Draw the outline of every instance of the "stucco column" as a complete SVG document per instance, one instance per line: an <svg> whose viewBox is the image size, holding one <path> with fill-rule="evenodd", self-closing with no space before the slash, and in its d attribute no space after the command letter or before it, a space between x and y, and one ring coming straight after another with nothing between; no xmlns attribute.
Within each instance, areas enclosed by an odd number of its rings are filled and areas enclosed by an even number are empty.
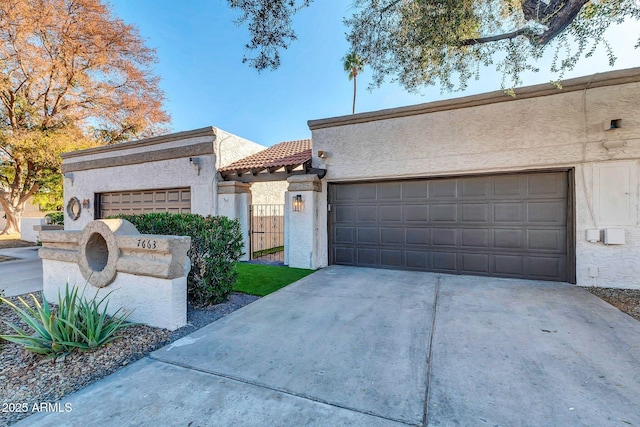
<svg viewBox="0 0 640 427"><path fill-rule="evenodd" d="M318 203L322 188L321 183L316 175L295 175L288 178L289 186L286 195L286 202L285 207L288 211L285 217L286 221L285 226L286 233L285 256L289 266L295 268L316 269L320 267L318 253L319 238L318 234L319 220ZM302 206L300 211L294 210L294 199L300 195L302 199Z"/></svg>
<svg viewBox="0 0 640 427"><path fill-rule="evenodd" d="M250 216L251 194L250 184L233 181L224 181L218 183L217 215L224 216L234 219L238 219L240 221L245 253L240 259L244 261L249 260L250 241L249 228Z"/></svg>

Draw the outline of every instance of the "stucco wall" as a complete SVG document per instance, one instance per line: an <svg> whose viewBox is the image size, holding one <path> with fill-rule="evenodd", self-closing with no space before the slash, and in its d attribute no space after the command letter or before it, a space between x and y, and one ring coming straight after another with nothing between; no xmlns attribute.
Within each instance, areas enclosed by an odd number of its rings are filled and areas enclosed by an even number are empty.
<svg viewBox="0 0 640 427"><path fill-rule="evenodd" d="M264 150L266 147L238 136L216 128L215 151L218 155L218 162L216 165L217 168L223 167L243 158Z"/></svg>
<svg viewBox="0 0 640 427"><path fill-rule="evenodd" d="M567 92L557 91L550 95L427 113L347 124L311 123L314 155L320 150L327 152L326 159L314 158L314 165L327 164L327 182L455 175L557 168L575 168L577 284L582 285L640 288L640 225L637 212L639 191L637 178L640 156L640 83L636 82L593 88ZM628 168L629 192L627 207L629 220L600 223L590 215L594 208L594 196L619 187L617 182L600 182L593 179L593 170L603 164L613 165L620 160L620 167ZM602 243L586 242L585 229L617 227L625 228L627 244L607 247ZM622 119L622 129L603 130L612 119ZM328 249L326 237L320 251L326 266ZM322 209L326 212L327 202L325 190Z"/></svg>
<svg viewBox="0 0 640 427"><path fill-rule="evenodd" d="M97 193L138 190L191 187L191 212L205 215L216 215L218 173L215 164L225 161L232 161L264 149L262 146L215 128L205 128L108 147L102 147L63 155L64 189L65 204L71 197L76 197L80 200L88 199L91 203L91 208L83 209L78 220L73 221L65 214L65 230L78 230L94 219L94 197ZM197 159L198 169L190 159Z"/></svg>
<svg viewBox="0 0 640 427"><path fill-rule="evenodd" d="M276 204L283 205L285 202L285 195L288 185L287 181L276 181L272 182L260 182L252 183L251 187L252 197L252 204Z"/></svg>
<svg viewBox="0 0 640 427"><path fill-rule="evenodd" d="M215 160L213 155L200 156L200 176L190 164L189 158L183 158L132 165L73 172L73 181L68 178L64 178L64 202L75 196L80 200L89 199L91 203L91 208L82 210L79 218L75 221L71 221L65 212L65 230L76 230L83 229L85 225L94 220L94 197L96 193L136 190L191 187L191 212L205 215L213 213L212 195L214 191L215 170L214 165Z"/></svg>

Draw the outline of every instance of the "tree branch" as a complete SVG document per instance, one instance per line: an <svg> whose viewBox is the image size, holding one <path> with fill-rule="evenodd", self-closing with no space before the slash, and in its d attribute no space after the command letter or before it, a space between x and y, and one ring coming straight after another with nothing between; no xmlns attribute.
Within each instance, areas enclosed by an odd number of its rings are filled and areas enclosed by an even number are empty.
<svg viewBox="0 0 640 427"><path fill-rule="evenodd" d="M40 186L40 184L36 182L31 187L23 196L20 200L19 199L18 205L20 205L27 202L30 197L37 192Z"/></svg>
<svg viewBox="0 0 640 427"><path fill-rule="evenodd" d="M547 25L547 30L540 35L530 38L534 44L541 46L547 44L573 22L580 11L590 0L570 0L566 2L562 1L555 1L550 3L548 14L541 23Z"/></svg>
<svg viewBox="0 0 640 427"><path fill-rule="evenodd" d="M460 46L469 46L473 45L493 42L502 40L511 39L519 36L528 34L530 30L523 28L512 32L499 35L479 38L462 40L457 44Z"/></svg>

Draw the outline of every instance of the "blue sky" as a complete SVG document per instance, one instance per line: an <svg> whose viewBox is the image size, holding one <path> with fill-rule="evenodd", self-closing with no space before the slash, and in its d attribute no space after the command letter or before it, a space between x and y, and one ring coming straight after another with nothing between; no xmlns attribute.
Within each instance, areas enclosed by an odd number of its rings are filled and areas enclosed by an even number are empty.
<svg viewBox="0 0 640 427"><path fill-rule="evenodd" d="M126 22L137 25L147 45L156 49L160 61L155 68L167 97L165 107L172 117L171 131L177 132L209 126L215 126L266 146L283 141L310 137L307 120L351 114L352 84L343 70L341 60L348 48L342 18L350 15L351 0L317 0L295 17L294 27L299 39L281 55L282 65L278 70L259 73L241 62L249 36L246 28L236 26L233 21L238 15L227 6L227 0L109 0L115 14ZM500 88L501 76L490 69L484 70L479 81L472 82L466 91L441 94L438 87L425 89L421 95L410 94L396 84L386 84L371 92L367 90L370 74L366 69L358 78L358 96L356 112L371 111L492 91ZM618 58L614 70L640 66L640 51L632 48L638 36L637 21L609 30L609 37ZM612 70L603 51L599 51L594 57L582 61L577 68L564 77L568 78ZM525 85L549 82L554 77L542 67L541 72L524 76Z"/></svg>

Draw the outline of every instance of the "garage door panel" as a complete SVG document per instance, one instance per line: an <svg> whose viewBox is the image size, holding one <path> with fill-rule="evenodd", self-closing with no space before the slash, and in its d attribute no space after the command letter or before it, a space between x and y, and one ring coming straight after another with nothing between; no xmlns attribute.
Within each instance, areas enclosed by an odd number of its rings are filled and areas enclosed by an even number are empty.
<svg viewBox="0 0 640 427"><path fill-rule="evenodd" d="M454 247L457 245L457 241L458 229L452 228L432 228L432 238L433 246L450 246Z"/></svg>
<svg viewBox="0 0 640 427"><path fill-rule="evenodd" d="M526 263L525 267L529 276L535 278L557 280L563 276L563 272L565 268L565 261L564 257L535 257L531 256L526 258Z"/></svg>
<svg viewBox="0 0 640 427"><path fill-rule="evenodd" d="M534 251L557 252L563 252L566 245L566 233L564 230L556 229L533 229L527 230L528 242L527 249Z"/></svg>
<svg viewBox="0 0 640 427"><path fill-rule="evenodd" d="M332 263L464 274L492 275L506 277L552 280L567 280L567 236L567 172L549 173L528 173L461 178L423 179L377 183L331 184L331 211L330 218Z"/></svg>
<svg viewBox="0 0 640 427"><path fill-rule="evenodd" d="M405 228L405 240L408 245L418 245L431 246L431 229L427 228Z"/></svg>
<svg viewBox="0 0 640 427"><path fill-rule="evenodd" d="M566 186L561 178L563 173L548 173L544 174L528 175L528 190L527 194L529 198L543 197L544 198L548 197L561 198L566 197Z"/></svg>
<svg viewBox="0 0 640 427"><path fill-rule="evenodd" d="M380 228L380 243L387 245L405 245L405 237L404 239L405 234L403 228Z"/></svg>
<svg viewBox="0 0 640 427"><path fill-rule="evenodd" d="M403 267L402 250L380 250L380 263L386 267L399 268Z"/></svg>
<svg viewBox="0 0 640 427"><path fill-rule="evenodd" d="M367 248L356 248L357 258L357 264L364 266L376 266L380 264L379 256L379 249Z"/></svg>
<svg viewBox="0 0 640 427"><path fill-rule="evenodd" d="M355 243L355 229L352 227L335 227L334 232L334 242L338 244L347 243L351 244Z"/></svg>
<svg viewBox="0 0 640 427"><path fill-rule="evenodd" d="M379 228L375 227L359 227L357 230L357 244L376 244L380 243L379 238Z"/></svg>
<svg viewBox="0 0 640 427"><path fill-rule="evenodd" d="M428 206L423 204L424 205L404 205L403 208L404 222L420 222L427 223L429 219L429 211Z"/></svg>
<svg viewBox="0 0 640 427"><path fill-rule="evenodd" d="M525 184L525 179L520 176L502 176L504 177L493 178L493 195L499 198L512 198L521 196L526 189Z"/></svg>
<svg viewBox="0 0 640 427"><path fill-rule="evenodd" d="M566 222L566 208L561 201L548 201L543 202L532 202L527 203L527 221L529 224L540 225L544 224L555 225L564 225Z"/></svg>
<svg viewBox="0 0 640 427"><path fill-rule="evenodd" d="M523 223L523 208L522 203L518 202L513 202L509 203L494 203L494 213L493 218L494 222L499 223Z"/></svg>
<svg viewBox="0 0 640 427"><path fill-rule="evenodd" d="M432 251L432 263L434 271L453 272L457 272L458 268L457 252L444 252Z"/></svg>
<svg viewBox="0 0 640 427"><path fill-rule="evenodd" d="M341 223L350 222L354 223L358 221L357 216L358 208L354 206L336 206L332 209L335 214L335 223Z"/></svg>
<svg viewBox="0 0 640 427"><path fill-rule="evenodd" d="M334 257L335 263L339 264L348 265L355 265L355 249L348 247L336 247L334 250Z"/></svg>
<svg viewBox="0 0 640 427"><path fill-rule="evenodd" d="M461 273L478 274L476 273L489 274L490 270L489 268L490 256L489 254L467 253L461 253L462 264L461 269Z"/></svg>
<svg viewBox="0 0 640 427"><path fill-rule="evenodd" d="M402 222L402 205L381 205L379 208L379 212L380 222L384 223L385 222Z"/></svg>
<svg viewBox="0 0 640 427"><path fill-rule="evenodd" d="M476 178L462 178L458 180L460 185L461 189L460 193L461 197L471 197L476 198L480 197L485 198L490 195L490 188L491 178Z"/></svg>
<svg viewBox="0 0 640 427"><path fill-rule="evenodd" d="M510 276L521 277L524 273L524 256L520 255L511 255L496 254L494 257L494 273L497 275L505 275Z"/></svg>
<svg viewBox="0 0 640 427"><path fill-rule="evenodd" d="M176 202L180 201L180 192L178 191L171 191L167 193L167 200L170 202Z"/></svg>
<svg viewBox="0 0 640 427"><path fill-rule="evenodd" d="M356 208L356 217L358 222L378 222L378 210L377 206L362 206ZM352 220L346 218L344 220Z"/></svg>
<svg viewBox="0 0 640 427"><path fill-rule="evenodd" d="M456 197L457 193L457 183L455 179L440 179L438 180L434 180L429 182L429 198L432 199L445 198L449 198Z"/></svg>
<svg viewBox="0 0 640 427"><path fill-rule="evenodd" d="M334 191L334 197L336 202L343 201L349 201L357 199L357 185L341 185L343 186L336 187Z"/></svg>
<svg viewBox="0 0 640 427"><path fill-rule="evenodd" d="M524 239L524 231L521 229L493 229L493 247L496 249L523 249Z"/></svg>
<svg viewBox="0 0 640 427"><path fill-rule="evenodd" d="M406 267L413 269L427 270L430 269L429 260L429 252L419 251L405 251L406 263Z"/></svg>
<svg viewBox="0 0 640 427"><path fill-rule="evenodd" d="M491 237L489 229L473 228L475 229L461 229L461 247L478 248L483 248L488 249L491 245Z"/></svg>
<svg viewBox="0 0 640 427"><path fill-rule="evenodd" d="M356 200L377 200L377 184L362 184L356 186L357 191L356 192Z"/></svg>
<svg viewBox="0 0 640 427"><path fill-rule="evenodd" d="M407 200L416 199L427 199L429 195L428 187L429 189L428 181L412 181L408 182L403 182L403 199Z"/></svg>
<svg viewBox="0 0 640 427"><path fill-rule="evenodd" d="M378 200L384 200L393 199L400 200L402 197L402 184L398 182L394 183L387 183L379 184L377 190Z"/></svg>
<svg viewBox="0 0 640 427"><path fill-rule="evenodd" d="M432 222L457 222L457 204L435 204L430 206L430 217Z"/></svg>
<svg viewBox="0 0 640 427"><path fill-rule="evenodd" d="M472 204L466 203L462 205L462 210L461 221L469 223L488 223L491 216L491 206L486 203L474 203Z"/></svg>

